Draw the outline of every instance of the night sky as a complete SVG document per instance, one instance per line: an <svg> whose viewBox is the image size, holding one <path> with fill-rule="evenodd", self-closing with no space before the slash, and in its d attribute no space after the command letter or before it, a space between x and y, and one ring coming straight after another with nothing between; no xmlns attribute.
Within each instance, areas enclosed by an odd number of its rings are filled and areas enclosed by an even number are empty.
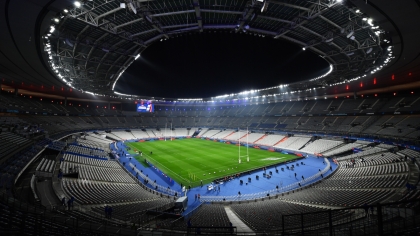
<svg viewBox="0 0 420 236"><path fill-rule="evenodd" d="M142 52L141 57L130 66L120 78L116 85L115 91L130 94L169 98L202 98L240 92L245 90L265 88L312 78L322 74L328 71L328 62L308 50L304 51L298 45L280 39L275 40L271 37L262 37L226 32L211 33L206 32L188 34L155 43Z"/></svg>

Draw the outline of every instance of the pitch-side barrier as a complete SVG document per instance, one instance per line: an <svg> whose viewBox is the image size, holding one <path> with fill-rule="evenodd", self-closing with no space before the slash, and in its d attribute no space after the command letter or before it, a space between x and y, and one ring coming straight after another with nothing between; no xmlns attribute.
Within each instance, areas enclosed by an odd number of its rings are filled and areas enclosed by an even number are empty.
<svg viewBox="0 0 420 236"><path fill-rule="evenodd" d="M307 178L283 187L256 193L236 195L226 196L201 196L200 202L214 202L233 201L237 201L252 200L260 198L264 198L268 196L271 196L283 193L299 188L312 182L320 177L320 176L325 174L330 168L330 163L328 159L324 158L325 163L327 164L325 168L319 172Z"/></svg>

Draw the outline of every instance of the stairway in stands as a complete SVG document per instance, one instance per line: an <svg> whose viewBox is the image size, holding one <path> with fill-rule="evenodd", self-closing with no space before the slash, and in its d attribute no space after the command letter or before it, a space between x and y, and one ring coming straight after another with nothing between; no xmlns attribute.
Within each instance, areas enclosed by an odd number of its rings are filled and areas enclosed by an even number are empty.
<svg viewBox="0 0 420 236"><path fill-rule="evenodd" d="M233 132L228 135L222 138L225 139L226 139L230 136L236 133L234 130Z"/></svg>
<svg viewBox="0 0 420 236"><path fill-rule="evenodd" d="M261 140L268 136L266 133L265 135L264 135L252 143L256 143Z"/></svg>
<svg viewBox="0 0 420 236"><path fill-rule="evenodd" d="M117 137L121 140L125 140L119 136L115 133L110 133L113 135Z"/></svg>
<svg viewBox="0 0 420 236"><path fill-rule="evenodd" d="M249 135L247 132L246 134L240 137L239 139L240 141L243 137L244 138Z"/></svg>
<svg viewBox="0 0 420 236"><path fill-rule="evenodd" d="M205 132L201 133L202 131L199 132L197 136L198 137L200 137L207 133L210 129L207 129Z"/></svg>
<svg viewBox="0 0 420 236"><path fill-rule="evenodd" d="M274 146L278 145L278 144L283 142L287 140L288 138L289 137L285 137L273 145Z"/></svg>
<svg viewBox="0 0 420 236"><path fill-rule="evenodd" d="M230 206L225 206L225 210L230 222L237 228L238 232L244 233L244 235L256 235L253 230L240 219L232 210Z"/></svg>

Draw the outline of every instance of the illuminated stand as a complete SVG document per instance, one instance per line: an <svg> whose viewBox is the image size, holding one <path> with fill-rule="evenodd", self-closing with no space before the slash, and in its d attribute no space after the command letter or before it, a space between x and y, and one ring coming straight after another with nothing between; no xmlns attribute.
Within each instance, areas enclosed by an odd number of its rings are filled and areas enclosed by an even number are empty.
<svg viewBox="0 0 420 236"><path fill-rule="evenodd" d="M241 162L241 157L245 157L247 158L247 162L249 162L249 155L248 148L249 148L248 141L249 132L248 134L248 128L247 126L247 130L246 135L247 135L246 148L246 155L242 156L241 155L240 146L241 148L240 141L241 137L240 134L240 130L238 127L238 141L239 145L238 160L239 165Z"/></svg>

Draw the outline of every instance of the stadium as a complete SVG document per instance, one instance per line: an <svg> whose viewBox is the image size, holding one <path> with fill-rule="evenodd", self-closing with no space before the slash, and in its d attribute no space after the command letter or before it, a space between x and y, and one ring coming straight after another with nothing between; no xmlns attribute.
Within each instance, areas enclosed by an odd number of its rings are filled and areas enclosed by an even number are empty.
<svg viewBox="0 0 420 236"><path fill-rule="evenodd" d="M420 1L357 0L49 0L5 0L0 2L0 86L0 232L4 235L358 235L418 235L420 231L420 95L420 33Z"/></svg>

